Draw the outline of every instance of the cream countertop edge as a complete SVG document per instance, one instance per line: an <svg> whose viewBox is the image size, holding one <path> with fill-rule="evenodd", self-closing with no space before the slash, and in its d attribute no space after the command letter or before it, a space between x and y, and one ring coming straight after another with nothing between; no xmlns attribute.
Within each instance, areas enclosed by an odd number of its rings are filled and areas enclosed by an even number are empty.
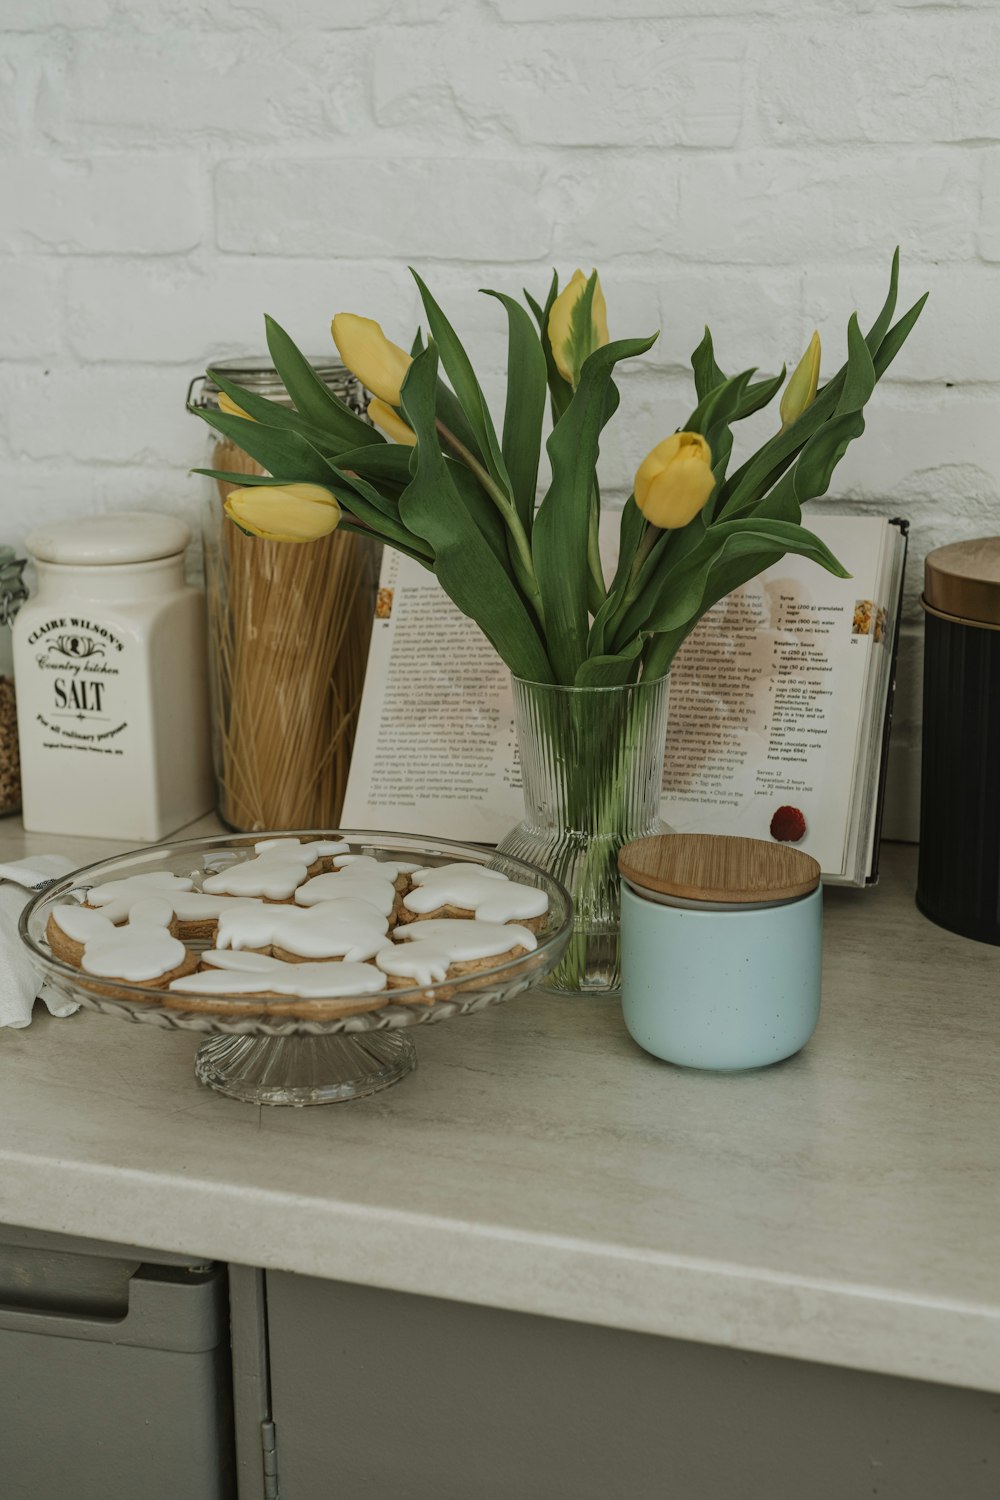
<svg viewBox="0 0 1000 1500"><path fill-rule="evenodd" d="M45 1191L35 1194L39 1162L0 1151L5 1170L0 1195L0 1220L35 1229L120 1241L326 1279L939 1383L1000 1392L1000 1308L910 1298L885 1288L839 1286L720 1262L715 1266L608 1244L589 1244L551 1236L519 1234L491 1224L473 1224L262 1192L242 1192L129 1172L84 1170L72 1162L48 1163Z"/></svg>
<svg viewBox="0 0 1000 1500"><path fill-rule="evenodd" d="M199 1088L190 1070L197 1037L85 1014L62 1022L40 1015L28 1030L0 1035L0 1219L34 1228L154 1246L369 1285L1000 1392L1000 1286L994 1269L1000 1226L995 1166L1000 1108L995 1087L997 951L940 932L912 909L913 850L888 848L883 891L830 893L824 1014L814 1043L788 1065L726 1080L657 1065L627 1042L614 1006L529 996L490 1014L414 1032L422 1064L412 1079L368 1101L305 1111L253 1110ZM0 858L61 843L86 862L115 847L22 836L0 828Z"/></svg>

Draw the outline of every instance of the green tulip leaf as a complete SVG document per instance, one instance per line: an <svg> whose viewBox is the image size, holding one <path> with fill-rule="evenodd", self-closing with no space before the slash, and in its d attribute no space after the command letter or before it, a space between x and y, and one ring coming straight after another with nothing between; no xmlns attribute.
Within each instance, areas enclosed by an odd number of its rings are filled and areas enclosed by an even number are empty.
<svg viewBox="0 0 1000 1500"><path fill-rule="evenodd" d="M882 377L898 353L920 315L930 293L925 293L889 331L882 342L873 360L877 380Z"/></svg>
<svg viewBox="0 0 1000 1500"><path fill-rule="evenodd" d="M634 680L637 674L637 665L645 643L644 637L638 634L621 652L613 655L605 654L590 657L582 663L576 675L573 686L594 688L622 686Z"/></svg>
<svg viewBox="0 0 1000 1500"><path fill-rule="evenodd" d="M838 577L846 578L850 576L823 541L803 527L779 521L754 518L719 523L707 529L701 541L678 566L665 570L659 601L644 624L650 632L669 632L700 616L734 586L729 583L731 565L763 553L783 555L788 552L807 557ZM719 584L726 584L721 593L717 591ZM759 565L748 577L761 570Z"/></svg>
<svg viewBox="0 0 1000 1500"><path fill-rule="evenodd" d="M370 480L403 488L409 483L411 446L391 443L384 443L374 446L347 450L336 455L337 465L346 471L356 472Z"/></svg>
<svg viewBox="0 0 1000 1500"><path fill-rule="evenodd" d="M867 343L861 332L856 313L852 314L848 326L848 356L844 383L834 413L834 418L861 411L873 393L876 382L875 368Z"/></svg>
<svg viewBox="0 0 1000 1500"><path fill-rule="evenodd" d="M267 426L261 421L251 421L217 411L193 408L198 416L262 466L274 480L287 483L326 483L329 472L323 455L304 436L290 429Z"/></svg>
<svg viewBox="0 0 1000 1500"><path fill-rule="evenodd" d="M460 493L441 451L436 430L437 349L434 344L413 360L400 392L403 413L419 439L411 455L412 480L400 499L400 515L410 531L430 544L435 553L435 572L446 593L463 613L473 618L515 675L539 682L553 682L553 670L528 608L509 569L504 566L471 513L465 496Z"/></svg>
<svg viewBox="0 0 1000 1500"><path fill-rule="evenodd" d="M716 362L712 336L709 328L706 324L703 338L690 357L695 382L696 392L699 403L705 399L716 387L725 383L727 378Z"/></svg>
<svg viewBox="0 0 1000 1500"><path fill-rule="evenodd" d="M873 358L881 345L890 326L897 300L900 257L899 247L897 245L892 259L889 288L886 299L880 312L866 337L869 350Z"/></svg>
<svg viewBox="0 0 1000 1500"><path fill-rule="evenodd" d="M417 272L410 268L419 291L427 317L431 335L439 351L441 364L447 374L462 412L474 434L485 464L492 478L507 495L512 497L511 483L489 409L470 360L453 327Z"/></svg>
<svg viewBox="0 0 1000 1500"><path fill-rule="evenodd" d="M560 682L571 685L586 654L589 629L589 568L588 545L593 491L601 431L618 401L611 377L617 362L645 353L655 341L655 337L615 341L595 351L584 363L576 392L548 439L547 447L552 473L551 484L537 511L532 536L532 557L545 612L545 624L551 661Z"/></svg>
<svg viewBox="0 0 1000 1500"><path fill-rule="evenodd" d="M718 384L701 399L688 421L686 430L704 435L713 424L731 422L740 405L745 399L755 370L749 369Z"/></svg>
<svg viewBox="0 0 1000 1500"><path fill-rule="evenodd" d="M279 483L288 483L288 480L278 481L268 474L247 474L210 468L194 468L189 472L212 478L220 482L230 484L237 488L243 488L257 486L275 485Z"/></svg>
<svg viewBox="0 0 1000 1500"><path fill-rule="evenodd" d="M354 447L380 444L386 440L380 433L344 403L327 387L287 333L270 316L265 316L266 337L273 363L297 411L314 426L327 433L342 447Z"/></svg>
<svg viewBox="0 0 1000 1500"><path fill-rule="evenodd" d="M500 301L508 314L507 396L503 428L502 453L511 484L514 503L526 533L530 534L535 508L542 428L545 408L547 385L545 356L528 314L514 299L501 292L487 291L488 295Z"/></svg>
<svg viewBox="0 0 1000 1500"><path fill-rule="evenodd" d="M295 409L271 400L241 386L219 370L210 368L206 372L207 377L244 410L250 418L267 426L296 432L316 443L326 445L328 451L337 451L340 447L328 432L313 425ZM222 412L226 417L232 414Z"/></svg>
<svg viewBox="0 0 1000 1500"><path fill-rule="evenodd" d="M539 336L545 360L553 425L559 420L572 398L573 392L572 385L564 379L556 364L548 333L548 322L552 306L558 294L558 274L554 269L544 307L540 305L526 289L524 296L539 326Z"/></svg>

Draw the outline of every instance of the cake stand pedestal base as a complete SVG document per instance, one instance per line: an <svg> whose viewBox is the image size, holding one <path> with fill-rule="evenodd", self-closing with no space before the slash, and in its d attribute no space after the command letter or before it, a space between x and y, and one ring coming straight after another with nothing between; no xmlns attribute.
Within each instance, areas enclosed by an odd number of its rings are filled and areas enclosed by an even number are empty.
<svg viewBox="0 0 1000 1500"><path fill-rule="evenodd" d="M339 1102L369 1095L397 1083L417 1065L414 1043L400 1030L349 1034L269 1036L214 1035L199 1048L195 1062L195 1073L200 1082L230 1097L259 1105L304 1106Z"/></svg>

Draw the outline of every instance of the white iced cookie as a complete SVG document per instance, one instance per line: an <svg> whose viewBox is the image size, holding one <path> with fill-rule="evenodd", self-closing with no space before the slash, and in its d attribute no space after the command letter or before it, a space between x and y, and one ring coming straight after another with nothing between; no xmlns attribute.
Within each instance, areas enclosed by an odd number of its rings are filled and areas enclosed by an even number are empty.
<svg viewBox="0 0 1000 1500"><path fill-rule="evenodd" d="M431 919L420 924L397 927L392 934L394 941L410 949L424 943L434 942L447 946L455 962L495 956L516 945L531 951L538 947L536 935L526 927L483 920L451 919Z"/></svg>
<svg viewBox="0 0 1000 1500"><path fill-rule="evenodd" d="M84 944L81 967L89 975L139 984L173 977L197 962L180 941L168 931L174 913L169 901L151 898L132 904L127 924L115 926L108 921L104 931L91 931Z"/></svg>
<svg viewBox="0 0 1000 1500"><path fill-rule="evenodd" d="M97 907L113 923L125 921L135 903L142 899L162 895L168 898L181 892L190 892L195 884L191 878L177 876L164 871L145 874L140 874L94 886L86 892L86 902L89 907Z"/></svg>
<svg viewBox="0 0 1000 1500"><path fill-rule="evenodd" d="M393 882L401 875L410 875L420 867L415 863L403 861L380 860L368 855L347 854L334 857L333 863L337 870L346 870L355 878L372 876Z"/></svg>
<svg viewBox="0 0 1000 1500"><path fill-rule="evenodd" d="M376 965L392 978L423 986L439 982L455 975L454 965L471 966L491 966L481 961L497 959L516 950L533 951L537 946L535 935L527 928L516 925L458 918L430 920L397 928L392 936L400 941L376 954Z"/></svg>
<svg viewBox="0 0 1000 1500"><path fill-rule="evenodd" d="M276 851L301 853L309 866L319 859L348 854L350 850L350 844L342 840L316 840L304 842L296 838L279 838L260 840L254 846L256 853L261 854Z"/></svg>
<svg viewBox="0 0 1000 1500"><path fill-rule="evenodd" d="M324 903L308 908L280 905L242 906L228 911L219 919L216 949L273 949L305 959L340 959L359 963L372 957L386 942L387 920L372 907L362 905L360 912L342 913L342 903Z"/></svg>
<svg viewBox="0 0 1000 1500"><path fill-rule="evenodd" d="M471 913L481 920L499 923L528 920L542 917L548 910L548 896L543 890L504 878L496 879L496 872L489 872L475 866L467 865L427 871L422 883L418 884L403 898L404 916L417 917L447 909Z"/></svg>
<svg viewBox="0 0 1000 1500"><path fill-rule="evenodd" d="M289 963L262 954L216 950L202 954L202 961L213 967L174 982L170 989L203 995L238 995L267 993L307 999L333 998L376 994L386 988L386 975L369 964L346 962L323 962Z"/></svg>
<svg viewBox="0 0 1000 1500"><path fill-rule="evenodd" d="M306 879L308 870L315 862L302 847L295 849L272 849L247 860L234 864L207 877L203 883L203 890L209 894L266 899L272 901L287 901Z"/></svg>
<svg viewBox="0 0 1000 1500"><path fill-rule="evenodd" d="M449 880L457 876L463 876L472 873L476 876L500 881L507 881L508 877L499 871L467 862L450 862L438 866L420 867L413 872L411 877L414 884L420 885L437 880Z"/></svg>
<svg viewBox="0 0 1000 1500"><path fill-rule="evenodd" d="M55 926L61 934L75 944L85 945L88 940L105 934L113 925L109 917L99 910L90 909L84 906L75 904L54 907L49 916L49 924Z"/></svg>
<svg viewBox="0 0 1000 1500"><path fill-rule="evenodd" d="M392 913L396 900L396 888L391 880L365 876L356 879L348 873L339 871L314 876L298 888L295 894L295 903L308 907L321 903L335 901L339 903L360 902L370 906L387 919Z"/></svg>

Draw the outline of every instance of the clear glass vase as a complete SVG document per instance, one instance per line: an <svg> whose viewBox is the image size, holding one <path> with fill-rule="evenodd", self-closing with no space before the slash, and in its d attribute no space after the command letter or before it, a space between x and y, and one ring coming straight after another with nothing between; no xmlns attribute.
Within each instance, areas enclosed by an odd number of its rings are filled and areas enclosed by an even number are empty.
<svg viewBox="0 0 1000 1500"><path fill-rule="evenodd" d="M544 984L546 989L570 993L617 993L620 987L618 850L632 839L668 831L659 814L665 754L668 676L619 687L577 688L542 684L513 677L513 697L525 803L525 818L500 842L500 850L539 865L567 886L574 898L574 931L563 958Z"/></svg>

